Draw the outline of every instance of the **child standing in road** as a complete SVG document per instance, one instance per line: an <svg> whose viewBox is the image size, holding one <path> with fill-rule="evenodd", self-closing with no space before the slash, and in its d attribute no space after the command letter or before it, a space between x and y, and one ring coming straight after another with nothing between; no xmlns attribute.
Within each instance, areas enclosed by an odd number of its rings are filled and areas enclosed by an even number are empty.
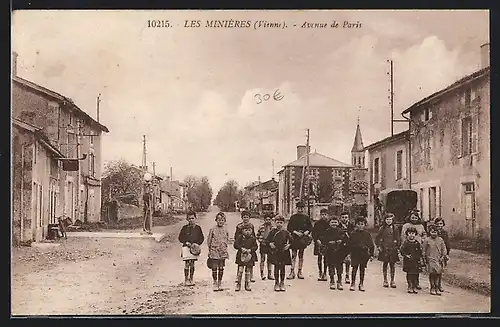
<svg viewBox="0 0 500 327"><path fill-rule="evenodd" d="M426 238L423 244L423 252L424 258L427 268L429 274L430 288L430 295L441 295L438 288L438 281L442 274L444 267L444 263L447 259L446 251L446 247L444 242L442 238L438 236L438 228L434 225L429 225L428 228L430 237Z"/></svg>
<svg viewBox="0 0 500 327"><path fill-rule="evenodd" d="M336 288L339 290L343 290L342 282L343 262L346 255L345 249L348 239L348 234L339 228L339 219L336 217L332 217L329 222L329 228L324 233L321 238L322 242L326 247L326 260L328 264L328 269L330 276L330 289L335 290ZM335 272L337 275L337 287L335 287Z"/></svg>
<svg viewBox="0 0 500 327"><path fill-rule="evenodd" d="M256 237L254 225L250 222L250 212L244 210L241 214L242 222L239 223L236 227L234 236L234 240L236 240L238 236L242 234L242 231L244 227L250 227L253 236ZM254 278L253 277L253 265L251 270L250 275L251 282L255 282Z"/></svg>
<svg viewBox="0 0 500 327"><path fill-rule="evenodd" d="M237 236L234 243L234 247L237 251L235 263L237 264L238 268L237 276L236 291L240 291L241 287L241 283L243 272L245 272L245 291L251 291L250 284L251 276L251 272L255 263L257 260L257 256L256 252L258 248L257 241L255 236L252 232L252 228L248 225L243 227L242 233Z"/></svg>
<svg viewBox="0 0 500 327"><path fill-rule="evenodd" d="M343 231L345 233L349 236L354 229L354 225L352 224L350 220L349 213L345 211L341 213L340 218L340 224L339 226ZM351 257L349 253L348 252L344 259L345 271L345 283L348 284L350 283L350 278L349 274L351 265Z"/></svg>
<svg viewBox="0 0 500 327"><path fill-rule="evenodd" d="M327 260L325 253L326 245L322 243L321 239L328 228L330 227L329 222L329 215L327 209L321 209L320 214L320 218L314 225L312 232L312 236L314 244L313 254L317 256L317 261L319 274L318 281L325 281L327 280L326 276L328 267Z"/></svg>
<svg viewBox="0 0 500 327"><path fill-rule="evenodd" d="M179 242L182 244L181 253L182 258L185 263L184 271L185 281L185 286L194 286L193 277L194 277L195 265L200 253L200 246L204 241L204 236L201 227L195 223L196 217L196 213L192 211L187 213L186 220L187 218L188 223L182 227L178 238Z"/></svg>
<svg viewBox="0 0 500 327"><path fill-rule="evenodd" d="M408 293L416 294L418 293L416 289L418 277L421 271L422 253L422 247L420 243L416 240L417 231L415 227L410 226L406 231L406 239L401 246L400 252L403 257L403 271L406 272L406 276L408 288Z"/></svg>
<svg viewBox="0 0 500 327"><path fill-rule="evenodd" d="M426 231L424 226L421 220L419 215L418 210L414 209L410 214L409 221L403 225L401 232L401 243L402 241L403 243L406 238L406 229L410 227L414 227L417 231L416 239L421 245L426 235ZM417 290L421 290L423 288L421 288L419 283L419 279L417 279L417 284L416 288Z"/></svg>
<svg viewBox="0 0 500 327"><path fill-rule="evenodd" d="M366 221L364 217L358 217L355 221L355 229L351 234L347 245L351 256L352 274L352 279L350 289L351 291L355 291L355 284L357 272L359 269L359 275L360 279L358 289L364 293L364 283L365 271L368 261L373 259L375 245L369 232L365 231Z"/></svg>
<svg viewBox="0 0 500 327"><path fill-rule="evenodd" d="M450 244L448 232L444 229L445 224L444 219L439 217L435 219L434 224L436 225L438 233L438 236L442 238L445 244L446 248L446 258L447 258L444 263L444 267L446 267L449 259L450 249L451 249ZM444 292L441 282L441 274L438 278L438 288L439 292Z"/></svg>
<svg viewBox="0 0 500 327"><path fill-rule="evenodd" d="M285 265L292 265L292 261L290 251L290 245L292 241L292 235L284 228L285 218L279 215L275 217L275 222L276 226L272 229L267 238L268 243L270 247L270 257L271 261L274 266L274 274L275 280L274 291L285 291L284 280L285 282Z"/></svg>
<svg viewBox="0 0 500 327"><path fill-rule="evenodd" d="M396 288L395 277L395 263L399 261L398 250L400 246L400 237L397 229L393 223L394 214L388 213L385 218L384 224L380 228L376 236L375 240L378 250L378 260L383 262L383 287L390 287L387 279L388 267L390 267L390 279L391 277L390 286L392 288Z"/></svg>
<svg viewBox="0 0 500 327"><path fill-rule="evenodd" d="M226 217L223 212L219 212L216 216L215 220L217 225L210 229L207 239L208 251L208 255L207 266L212 270L213 284L213 291L221 291L222 289L221 285L222 281L225 263L225 260L229 258L228 252L229 234L225 225L226 223Z"/></svg>
<svg viewBox="0 0 500 327"><path fill-rule="evenodd" d="M257 232L257 238L259 242L260 262L260 271L261 279L264 280L266 279L264 272L264 267L267 260L267 279L273 280L274 278L272 274L272 265L269 259L269 254L270 250L269 246L267 242L267 238L269 234L273 227L272 221L272 217L266 216L263 224L259 228Z"/></svg>

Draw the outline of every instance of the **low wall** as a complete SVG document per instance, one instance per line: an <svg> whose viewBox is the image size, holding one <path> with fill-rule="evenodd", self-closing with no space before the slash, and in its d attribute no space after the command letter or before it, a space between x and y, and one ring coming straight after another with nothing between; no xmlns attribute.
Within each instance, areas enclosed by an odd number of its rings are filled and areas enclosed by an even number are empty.
<svg viewBox="0 0 500 327"><path fill-rule="evenodd" d="M142 208L134 205L122 203L120 201L118 204L118 209L117 220L127 219L141 217L142 215Z"/></svg>

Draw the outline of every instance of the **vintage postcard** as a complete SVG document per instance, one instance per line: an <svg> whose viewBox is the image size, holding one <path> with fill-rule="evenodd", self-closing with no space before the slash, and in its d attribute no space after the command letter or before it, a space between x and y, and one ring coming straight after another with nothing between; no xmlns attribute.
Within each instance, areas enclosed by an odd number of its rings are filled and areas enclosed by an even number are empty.
<svg viewBox="0 0 500 327"><path fill-rule="evenodd" d="M62 315L138 315L345 314L489 313L491 292L490 119L490 26L488 10L367 10L209 11L20 10L12 12L12 100L11 104L12 184L11 229L12 245L11 316Z"/></svg>

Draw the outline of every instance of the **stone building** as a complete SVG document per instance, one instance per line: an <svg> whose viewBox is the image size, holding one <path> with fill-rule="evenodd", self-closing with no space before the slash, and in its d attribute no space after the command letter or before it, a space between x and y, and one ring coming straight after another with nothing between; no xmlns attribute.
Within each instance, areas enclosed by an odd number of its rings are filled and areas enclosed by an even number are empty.
<svg viewBox="0 0 500 327"><path fill-rule="evenodd" d="M490 239L491 218L490 189L490 87L489 43L481 47L482 68L477 71L464 77L447 87L419 101L403 111L403 115L408 115L411 120L410 128L411 138L411 174L412 188L418 192L419 200L418 205L425 220L431 220L436 217L443 217L451 234Z"/></svg>

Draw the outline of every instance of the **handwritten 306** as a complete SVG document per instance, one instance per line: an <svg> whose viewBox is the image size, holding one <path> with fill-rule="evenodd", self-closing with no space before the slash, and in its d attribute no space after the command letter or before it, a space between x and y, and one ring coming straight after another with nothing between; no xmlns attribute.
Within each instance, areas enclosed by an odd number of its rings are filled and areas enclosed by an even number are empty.
<svg viewBox="0 0 500 327"><path fill-rule="evenodd" d="M271 98L270 94L264 94L258 93L254 95L255 100L256 99L256 104L260 104L271 99ZM281 101L284 97L285 96L281 94L279 89L276 89L272 97L275 101Z"/></svg>

